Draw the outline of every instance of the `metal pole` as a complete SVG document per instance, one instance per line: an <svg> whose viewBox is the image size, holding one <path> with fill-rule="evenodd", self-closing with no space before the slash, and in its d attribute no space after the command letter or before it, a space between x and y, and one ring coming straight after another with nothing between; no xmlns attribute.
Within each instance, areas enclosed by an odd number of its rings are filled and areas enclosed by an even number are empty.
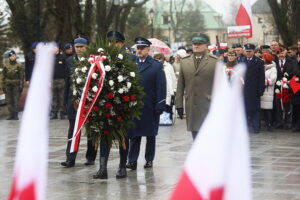
<svg viewBox="0 0 300 200"><path fill-rule="evenodd" d="M155 37L154 36L154 24L153 23L154 19L152 17L151 22L151 38Z"/></svg>

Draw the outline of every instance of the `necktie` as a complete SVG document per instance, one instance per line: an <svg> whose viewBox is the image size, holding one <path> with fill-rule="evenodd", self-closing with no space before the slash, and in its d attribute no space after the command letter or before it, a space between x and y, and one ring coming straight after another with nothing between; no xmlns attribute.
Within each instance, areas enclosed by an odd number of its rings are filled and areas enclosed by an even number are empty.
<svg viewBox="0 0 300 200"><path fill-rule="evenodd" d="M283 72L283 60L280 60L280 64L281 72Z"/></svg>

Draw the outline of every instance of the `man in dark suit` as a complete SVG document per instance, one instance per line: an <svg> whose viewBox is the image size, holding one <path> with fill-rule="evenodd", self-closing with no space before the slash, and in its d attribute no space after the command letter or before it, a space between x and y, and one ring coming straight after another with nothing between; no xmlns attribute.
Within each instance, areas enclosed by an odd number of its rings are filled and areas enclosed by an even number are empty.
<svg viewBox="0 0 300 200"><path fill-rule="evenodd" d="M25 77L26 85L29 85L29 83L31 79L32 74L35 60L35 55L36 47L38 43L39 42L34 42L34 44L33 42L31 46L31 50L25 57Z"/></svg>
<svg viewBox="0 0 300 200"><path fill-rule="evenodd" d="M69 57L66 61L66 72L64 100L64 102L67 107L67 113L69 121L68 140L66 152L66 160L65 162L61 162L61 165L67 167L67 168L72 167L75 165L76 155L77 157L77 152L70 153L71 142L72 142L70 139L72 138L73 134L76 116L76 109L75 111L71 87L71 70L75 65L75 64L80 58L80 57L85 50L86 52L87 44L87 40L83 38L78 38L74 40L75 52L77 53L73 56ZM88 138L86 157L87 161L86 161L85 165L94 165L94 162L97 154L97 150L93 145L93 144L92 140Z"/></svg>
<svg viewBox="0 0 300 200"><path fill-rule="evenodd" d="M139 154L142 135L147 137L145 156L146 162L143 168L152 168L154 158L155 154L155 149L156 135L158 134L159 118L161 113L165 110L166 100L166 79L162 63L153 59L149 54L151 42L144 38L140 37L135 39L135 43L137 48L136 58L136 62L138 66L141 78L141 85L143 86L145 93L143 100L144 105L141 111L142 113L140 120L135 120L135 127L129 131L130 144L129 153L128 157L129 161L126 167L136 171L137 166L137 162Z"/></svg>
<svg viewBox="0 0 300 200"><path fill-rule="evenodd" d="M265 86L265 79L264 64L262 60L254 55L254 53L255 45L249 43L245 45L244 44L246 58L245 61L247 68L245 79L244 92L246 110L247 120L248 118L248 123L253 126L253 132L255 133L259 133L260 108L260 96L262 96L264 92Z"/></svg>

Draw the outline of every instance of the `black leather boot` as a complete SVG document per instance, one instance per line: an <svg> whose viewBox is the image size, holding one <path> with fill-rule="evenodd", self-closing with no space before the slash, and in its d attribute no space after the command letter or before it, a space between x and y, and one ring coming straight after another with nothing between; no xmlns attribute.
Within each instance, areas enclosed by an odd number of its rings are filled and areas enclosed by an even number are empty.
<svg viewBox="0 0 300 200"><path fill-rule="evenodd" d="M60 115L60 119L63 119L61 120L65 119L64 111L63 113L61 110Z"/></svg>
<svg viewBox="0 0 300 200"><path fill-rule="evenodd" d="M14 113L10 113L10 114L6 120L13 120L14 118Z"/></svg>
<svg viewBox="0 0 300 200"><path fill-rule="evenodd" d="M127 159L126 157L120 156L120 161L119 168L116 174L116 178L119 179L128 177L127 176L126 165Z"/></svg>
<svg viewBox="0 0 300 200"><path fill-rule="evenodd" d="M93 176L94 179L108 179L107 168L107 157L100 157L100 168L96 174L94 175Z"/></svg>
<svg viewBox="0 0 300 200"><path fill-rule="evenodd" d="M14 115L14 120L19 120L18 116L18 112L15 112Z"/></svg>

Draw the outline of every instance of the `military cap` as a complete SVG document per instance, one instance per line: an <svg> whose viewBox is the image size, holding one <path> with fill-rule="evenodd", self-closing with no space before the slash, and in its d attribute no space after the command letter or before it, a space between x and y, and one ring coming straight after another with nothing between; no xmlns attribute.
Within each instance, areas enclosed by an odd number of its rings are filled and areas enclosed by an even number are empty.
<svg viewBox="0 0 300 200"><path fill-rule="evenodd" d="M31 46L32 49L35 49L37 47L38 43L39 42L33 42Z"/></svg>
<svg viewBox="0 0 300 200"><path fill-rule="evenodd" d="M9 57L13 55L16 55L16 52L14 50L10 50L8 54L8 58Z"/></svg>
<svg viewBox="0 0 300 200"><path fill-rule="evenodd" d="M68 49L72 48L72 45L70 43L66 43L68 44L65 44L64 49Z"/></svg>
<svg viewBox="0 0 300 200"><path fill-rule="evenodd" d="M78 37L80 38L76 38L74 41L74 46L80 46L87 45L88 41L84 38Z"/></svg>
<svg viewBox="0 0 300 200"><path fill-rule="evenodd" d="M232 56L237 56L236 52L232 51L230 51L226 54L229 56L229 55L231 56L234 55Z"/></svg>
<svg viewBox="0 0 300 200"><path fill-rule="evenodd" d="M207 44L208 42L208 40L206 38L198 36L192 38L192 43L195 44Z"/></svg>
<svg viewBox="0 0 300 200"><path fill-rule="evenodd" d="M261 47L259 48L264 49L270 49L270 46L268 45L261 45Z"/></svg>
<svg viewBox="0 0 300 200"><path fill-rule="evenodd" d="M255 49L255 45L250 43L248 43L244 45L244 49L247 51L254 51Z"/></svg>
<svg viewBox="0 0 300 200"><path fill-rule="evenodd" d="M232 48L242 48L242 45L239 43L234 43L233 45L232 43Z"/></svg>
<svg viewBox="0 0 300 200"><path fill-rule="evenodd" d="M276 51L278 54L285 51L286 49L283 47L278 47L276 50Z"/></svg>
<svg viewBox="0 0 300 200"><path fill-rule="evenodd" d="M150 46L152 43L148 40L146 38L140 37L136 37L138 38L134 38L136 39L134 40L137 47L150 47Z"/></svg>
<svg viewBox="0 0 300 200"><path fill-rule="evenodd" d="M117 42L124 42L125 40L125 39L124 35L117 31L111 31L107 33L107 37L109 41L111 41L115 40Z"/></svg>

